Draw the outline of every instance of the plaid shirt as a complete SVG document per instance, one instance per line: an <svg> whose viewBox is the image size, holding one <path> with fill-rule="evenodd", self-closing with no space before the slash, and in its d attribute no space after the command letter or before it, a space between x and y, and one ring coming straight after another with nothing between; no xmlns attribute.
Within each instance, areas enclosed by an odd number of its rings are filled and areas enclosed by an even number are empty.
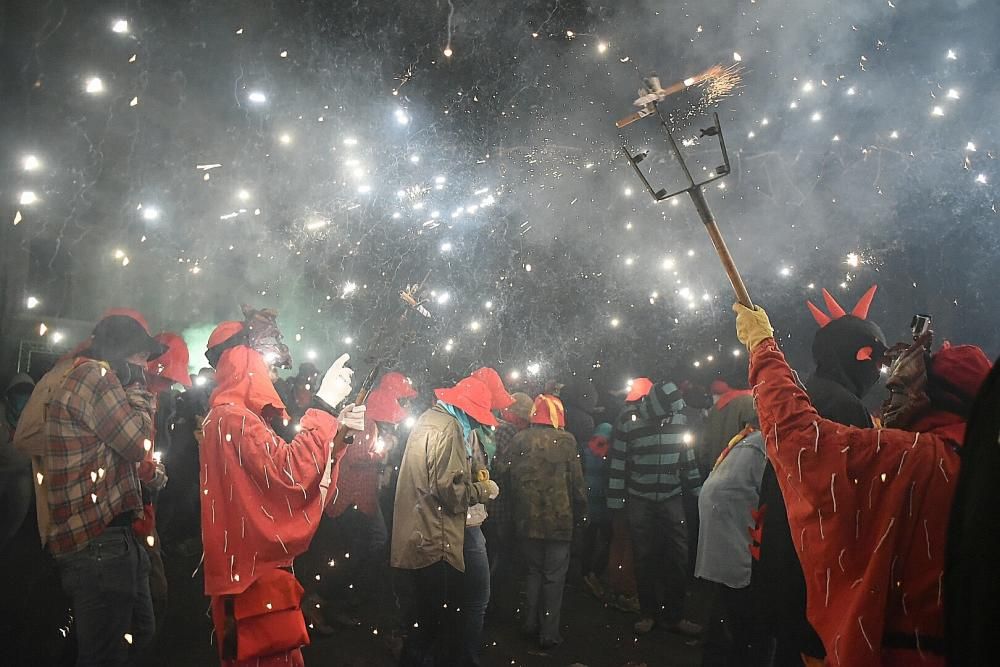
<svg viewBox="0 0 1000 667"><path fill-rule="evenodd" d="M80 358L53 395L47 411L46 473L43 481L48 487L48 501L51 514L48 547L53 554L72 553L80 550L101 533L116 516L130 512L138 516L143 508L136 464L144 459L152 434L152 395L137 386L123 389L117 377L99 362Z"/></svg>
<svg viewBox="0 0 1000 667"><path fill-rule="evenodd" d="M491 477L499 484L501 492L499 496L490 503L489 514L489 521L494 522L498 525L505 525L512 520L513 516L509 498L510 489L509 485L510 477L509 473L513 455L512 446L513 441L518 432L517 427L502 420L494 433L494 439L496 446L495 456L492 465Z"/></svg>

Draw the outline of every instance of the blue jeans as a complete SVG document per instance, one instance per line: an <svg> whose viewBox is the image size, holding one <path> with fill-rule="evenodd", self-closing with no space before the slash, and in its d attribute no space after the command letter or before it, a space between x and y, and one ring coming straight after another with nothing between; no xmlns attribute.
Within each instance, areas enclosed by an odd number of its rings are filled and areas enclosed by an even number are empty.
<svg viewBox="0 0 1000 667"><path fill-rule="evenodd" d="M463 605L465 633L463 644L463 665L478 666L481 649L485 615L491 595L490 570L485 538L481 526L465 528L464 549L465 572L463 582Z"/></svg>
<svg viewBox="0 0 1000 667"><path fill-rule="evenodd" d="M145 550L137 541L130 527L109 527L79 552L55 556L64 590L71 599L77 631L78 654L77 667L130 665L140 650L150 643L155 632L155 622L149 586L150 562Z"/></svg>
<svg viewBox="0 0 1000 667"><path fill-rule="evenodd" d="M527 566L527 572L525 581L527 601L524 617L524 633L529 634L538 633L540 644L558 644L562 642L560 631L561 608L565 582L570 560L571 542L565 541L534 539L523 539L522 545Z"/></svg>

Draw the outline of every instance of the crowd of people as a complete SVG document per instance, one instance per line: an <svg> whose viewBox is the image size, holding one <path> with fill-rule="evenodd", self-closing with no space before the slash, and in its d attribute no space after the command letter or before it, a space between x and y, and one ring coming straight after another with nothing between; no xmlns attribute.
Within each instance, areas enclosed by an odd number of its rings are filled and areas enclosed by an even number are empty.
<svg viewBox="0 0 1000 667"><path fill-rule="evenodd" d="M566 580L573 577L602 604L635 615L631 630L639 637L660 628L701 643L705 666L932 665L989 664L991 632L997 619L996 577L980 577L998 551L997 530L982 540L976 526L997 527L988 502L998 431L992 363L978 346L945 344L935 351L928 327L892 346L869 316L874 287L848 312L825 290L826 311L808 304L819 326L812 348L816 371L803 386L784 359L765 311L735 305L737 335L751 353L746 382L715 380L707 391L683 382L635 378L616 417L608 417L592 384L548 382L536 396L508 391L498 371L485 366L425 397L402 372L384 372L373 386L357 385L345 354L324 373L309 363L285 380L277 372L293 365L273 311L244 308L243 319L218 324L204 352L209 366L190 376L191 352L176 333L154 334L140 312L109 309L88 338L39 379L18 373L9 382L0 407L0 556L23 565L16 576L42 591L46 572L57 580L46 605L7 605L9 664L59 664L45 632L73 638L76 665L131 665L148 654L170 606L165 558L194 559L210 612L213 644L223 665L303 665L302 647L374 613L385 615L398 665L418 667L480 665L487 615L516 617L526 643L548 652L573 638L561 615ZM862 400L884 374L889 397L875 417ZM972 474L963 463L969 457L986 462Z"/></svg>

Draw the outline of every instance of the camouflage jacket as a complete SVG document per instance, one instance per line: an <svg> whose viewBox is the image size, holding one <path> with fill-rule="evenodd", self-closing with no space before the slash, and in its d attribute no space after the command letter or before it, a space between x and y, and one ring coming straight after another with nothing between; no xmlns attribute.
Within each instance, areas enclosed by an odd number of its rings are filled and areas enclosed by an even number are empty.
<svg viewBox="0 0 1000 667"><path fill-rule="evenodd" d="M513 516L518 535L523 538L530 538L567 541L571 540L575 521L585 516L587 503L586 488L575 438L567 432L546 427L534 426L517 434L511 446L512 459L510 468L511 500L513 507Z"/></svg>

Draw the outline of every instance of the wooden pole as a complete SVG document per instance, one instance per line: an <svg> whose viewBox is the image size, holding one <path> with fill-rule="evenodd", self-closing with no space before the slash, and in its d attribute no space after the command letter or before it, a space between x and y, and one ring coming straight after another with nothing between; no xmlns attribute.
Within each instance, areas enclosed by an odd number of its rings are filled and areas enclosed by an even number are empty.
<svg viewBox="0 0 1000 667"><path fill-rule="evenodd" d="M720 231L713 214L709 208L703 192L700 186L694 186L688 192L702 221L706 228L736 294L738 301L746 307L753 309L754 307L749 294L737 267Z"/></svg>

